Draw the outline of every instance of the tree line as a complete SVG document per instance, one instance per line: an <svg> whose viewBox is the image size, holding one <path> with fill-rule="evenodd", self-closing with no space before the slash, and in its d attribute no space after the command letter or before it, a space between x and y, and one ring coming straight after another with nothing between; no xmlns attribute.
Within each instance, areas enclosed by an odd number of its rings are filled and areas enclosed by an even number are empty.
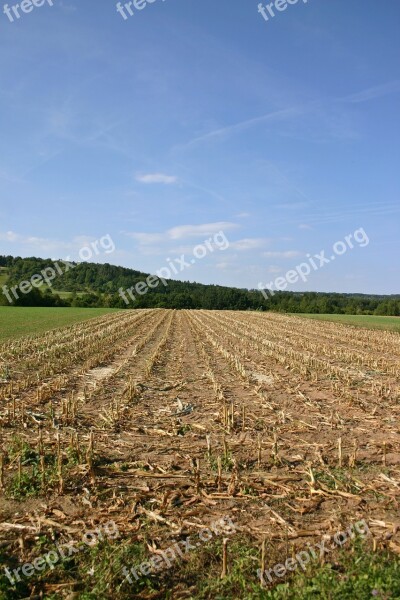
<svg viewBox="0 0 400 600"><path fill-rule="evenodd" d="M400 295L384 296L377 295L306 292L276 292L266 299L259 290L251 290L215 285L207 285L183 281L168 280L166 285L160 285L153 289L149 288L145 295L135 295L135 300L127 304L119 293L120 288L125 290L145 280L149 275L132 269L107 264L85 263L72 263L74 267L55 279L51 289L44 284L39 288L33 288L29 293L19 294L19 298L12 301L15 306L64 306L87 307L134 308L210 309L219 310L270 310L294 313L347 314L400 316ZM52 260L33 257L27 258L7 256L0 256L0 265L3 285L7 275L6 284L8 288L29 280L47 267L55 268ZM0 285L0 305L10 304ZM61 294L68 291L68 295Z"/></svg>

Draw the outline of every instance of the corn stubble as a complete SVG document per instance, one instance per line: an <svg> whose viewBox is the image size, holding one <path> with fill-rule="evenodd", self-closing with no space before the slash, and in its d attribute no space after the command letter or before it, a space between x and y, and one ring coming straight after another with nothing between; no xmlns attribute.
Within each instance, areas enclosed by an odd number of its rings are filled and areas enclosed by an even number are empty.
<svg viewBox="0 0 400 600"><path fill-rule="evenodd" d="M115 313L48 333L18 340L0 346L0 410L0 500L5 508L1 508L0 545L6 545L22 563L40 534L64 542L111 519L119 526L118 548L137 541L150 556L171 545L171 541L194 535L223 515L229 516L237 526L235 536L250 538L259 552L259 563L266 567L267 550L288 556L312 540L337 531L364 517L370 525L375 550L384 547L400 553L398 492L400 487L399 377L400 373L400 335L392 332L378 332L275 314L242 312L142 310ZM231 543L221 531L217 577L226 578L236 556L228 551ZM73 577L61 577L47 588L63 594L75 590ZM111 598L121 580L108 581ZM40 585L47 590L45 576Z"/></svg>

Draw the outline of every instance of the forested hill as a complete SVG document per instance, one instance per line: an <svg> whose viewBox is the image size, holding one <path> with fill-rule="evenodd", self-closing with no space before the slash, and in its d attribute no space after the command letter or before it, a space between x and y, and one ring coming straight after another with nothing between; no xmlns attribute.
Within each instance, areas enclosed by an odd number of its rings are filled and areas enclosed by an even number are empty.
<svg viewBox="0 0 400 600"><path fill-rule="evenodd" d="M72 263L69 269L63 268L62 275L57 272L57 267L52 260L48 259L0 256L0 304L5 305L10 303L5 294L2 286L7 285L5 289L15 305L36 306L76 306L134 308L154 307L173 308L191 308L245 310L275 310L287 312L353 314L400 315L400 295L386 296L306 292L277 292L266 299L259 290L251 290L170 280L153 282L154 288L142 283L149 279L148 274L131 269L106 264L86 263ZM21 282L31 282L33 277L41 274L46 269L54 270L55 276L50 285L43 284L38 288L28 284L16 289L17 300L9 290L14 286L21 286ZM138 285L139 293L133 288L133 300L126 290L134 287ZM120 288L125 292L126 302L119 292ZM63 261L59 261L58 268L63 267ZM24 294L30 286L32 290ZM51 271L46 272L51 277Z"/></svg>

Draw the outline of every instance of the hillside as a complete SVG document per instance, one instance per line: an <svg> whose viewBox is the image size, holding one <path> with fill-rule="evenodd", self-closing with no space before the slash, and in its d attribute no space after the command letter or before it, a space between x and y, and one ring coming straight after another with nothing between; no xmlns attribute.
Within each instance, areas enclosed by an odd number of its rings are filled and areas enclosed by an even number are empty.
<svg viewBox="0 0 400 600"><path fill-rule="evenodd" d="M62 260L55 264L52 260L33 257L27 258L0 256L0 305L12 304L26 306L69 306L82 307L149 308L257 310L274 310L293 313L334 314L367 314L400 316L400 295L388 296L307 292L277 292L266 300L259 290L252 290L171 280L162 280L140 271L108 264L84 263L72 263L64 266ZM43 282L39 289L30 283L43 279L43 273L48 283ZM14 295L11 291L12 286L17 286Z"/></svg>

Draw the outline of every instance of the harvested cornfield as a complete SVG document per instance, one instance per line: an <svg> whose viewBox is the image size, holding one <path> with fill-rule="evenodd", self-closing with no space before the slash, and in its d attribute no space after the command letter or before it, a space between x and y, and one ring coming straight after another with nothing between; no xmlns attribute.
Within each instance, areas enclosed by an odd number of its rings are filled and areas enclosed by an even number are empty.
<svg viewBox="0 0 400 600"><path fill-rule="evenodd" d="M399 333L367 330L269 313L145 309L117 312L45 334L4 343L0 348L0 427L1 431L0 536L1 590L6 598L219 598L292 598L304 596L277 595L276 585L298 575L293 565L302 551L304 566L297 561L299 573L322 563L339 561L336 552L354 553L361 533L369 552L390 552L394 565L400 549L399 493L400 489L400 338ZM313 557L310 549L325 539L329 555ZM201 587L205 568L216 583ZM277 563L286 565L279 575L273 570ZM330 538L339 532L346 532L346 538ZM362 522L364 528L356 531L353 524Z"/></svg>

